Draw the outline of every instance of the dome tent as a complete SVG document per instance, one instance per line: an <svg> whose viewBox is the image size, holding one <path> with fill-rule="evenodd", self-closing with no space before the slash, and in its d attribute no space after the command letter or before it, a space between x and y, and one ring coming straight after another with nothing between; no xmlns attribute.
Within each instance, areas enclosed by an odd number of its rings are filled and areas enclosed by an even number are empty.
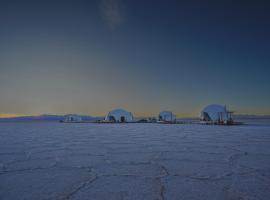
<svg viewBox="0 0 270 200"><path fill-rule="evenodd" d="M131 112L127 112L126 110L122 109L115 109L108 113L109 114L105 117L105 121L112 122L132 122L133 120L133 116Z"/></svg>
<svg viewBox="0 0 270 200"><path fill-rule="evenodd" d="M200 117L202 121L211 122L216 122L214 123L220 122L224 123L223 122L231 121L231 112L229 112L226 108L226 106L219 105L215 104L213 104L204 108L201 113L201 117Z"/></svg>
<svg viewBox="0 0 270 200"><path fill-rule="evenodd" d="M162 111L164 112L160 112L158 118L159 121L170 122L176 121L176 114L175 116L172 112L168 111Z"/></svg>

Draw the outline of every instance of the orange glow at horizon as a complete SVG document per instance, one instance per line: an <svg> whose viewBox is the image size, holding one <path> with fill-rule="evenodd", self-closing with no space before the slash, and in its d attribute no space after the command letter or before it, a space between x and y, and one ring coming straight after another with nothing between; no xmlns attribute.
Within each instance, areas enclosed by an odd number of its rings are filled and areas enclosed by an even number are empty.
<svg viewBox="0 0 270 200"><path fill-rule="evenodd" d="M16 114L6 113L0 113L0 118L10 118L14 117L25 116L21 114Z"/></svg>

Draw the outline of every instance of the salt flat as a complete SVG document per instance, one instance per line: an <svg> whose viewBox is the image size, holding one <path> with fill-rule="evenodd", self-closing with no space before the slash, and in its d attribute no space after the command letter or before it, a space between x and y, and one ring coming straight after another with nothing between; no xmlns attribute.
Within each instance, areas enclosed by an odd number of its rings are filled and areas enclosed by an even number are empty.
<svg viewBox="0 0 270 200"><path fill-rule="evenodd" d="M234 126L181 125L141 124L125 124L47 123L0 123L0 200L25 199L95 199L100 200L132 199L136 200L149 199L160 199L177 200L182 199L215 200L229 199L270 200L270 123L258 123L254 122L250 125Z"/></svg>

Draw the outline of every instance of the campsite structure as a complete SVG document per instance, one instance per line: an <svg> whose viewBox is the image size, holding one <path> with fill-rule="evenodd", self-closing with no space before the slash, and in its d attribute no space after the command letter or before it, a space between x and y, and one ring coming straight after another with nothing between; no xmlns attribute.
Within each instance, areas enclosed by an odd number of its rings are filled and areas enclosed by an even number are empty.
<svg viewBox="0 0 270 200"><path fill-rule="evenodd" d="M133 122L134 118L131 112L129 112L123 109L116 109L111 111L110 111L106 117L105 118L104 122L109 122L113 123L113 122L117 123L132 122Z"/></svg>
<svg viewBox="0 0 270 200"><path fill-rule="evenodd" d="M68 115L66 115L64 120L60 121L62 122L71 123L82 122L82 117L78 115L70 114Z"/></svg>
<svg viewBox="0 0 270 200"><path fill-rule="evenodd" d="M234 124L234 122L232 118L232 112L227 110L226 106L224 106L216 104L213 104L208 106L203 109L200 116L201 122L201 123L206 124L219 124L230 125Z"/></svg>
<svg viewBox="0 0 270 200"><path fill-rule="evenodd" d="M176 115L174 114L170 111L163 111L159 113L158 118L158 122L161 123L175 123L176 121Z"/></svg>

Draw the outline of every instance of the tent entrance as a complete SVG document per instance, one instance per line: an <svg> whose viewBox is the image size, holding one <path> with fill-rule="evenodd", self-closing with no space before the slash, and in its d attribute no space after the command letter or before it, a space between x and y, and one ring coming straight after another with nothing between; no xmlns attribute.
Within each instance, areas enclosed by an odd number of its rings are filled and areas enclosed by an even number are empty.
<svg viewBox="0 0 270 200"><path fill-rule="evenodd" d="M124 123L122 122L126 122L125 117L123 116L121 116L120 121L120 122Z"/></svg>
<svg viewBox="0 0 270 200"><path fill-rule="evenodd" d="M207 112L203 112L203 121L211 121L211 119L208 113Z"/></svg>
<svg viewBox="0 0 270 200"><path fill-rule="evenodd" d="M111 121L115 122L116 121L114 116L109 116L109 121Z"/></svg>

